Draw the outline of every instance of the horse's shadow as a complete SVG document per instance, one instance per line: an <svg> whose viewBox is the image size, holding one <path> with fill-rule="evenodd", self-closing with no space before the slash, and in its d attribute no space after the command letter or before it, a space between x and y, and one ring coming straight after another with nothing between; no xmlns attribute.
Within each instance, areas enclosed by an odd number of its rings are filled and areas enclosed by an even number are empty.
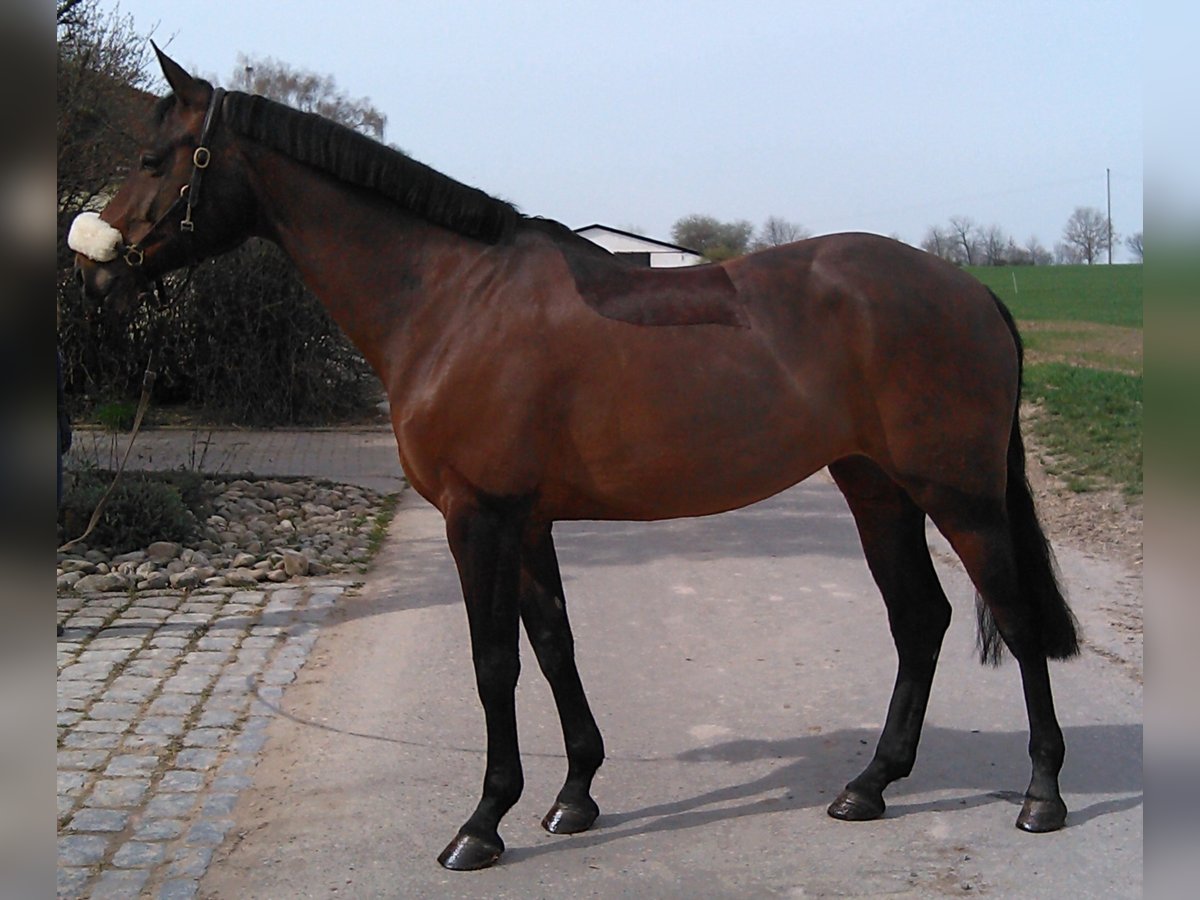
<svg viewBox="0 0 1200 900"><path fill-rule="evenodd" d="M718 788L677 800L602 814L591 831L573 837L570 842L554 841L526 847L511 847L507 855L514 861L570 848L588 848L639 835L686 830L757 815L826 806L844 783L870 758L877 734L861 729L848 729L826 734L780 740L743 739L683 752L674 759L684 763L737 765L759 760L777 759L781 762L759 778ZM1010 786L1023 786L1028 777L1027 732L968 732L927 725L923 733L920 758L913 776L893 784L888 792L886 818L897 819L929 813L971 809L1000 802L1019 807L1024 796ZM1142 805L1142 724L1082 726L1063 729L1072 757L1062 776L1063 790L1074 803L1068 822L1068 828ZM962 788L962 793L932 800L905 800L906 796ZM1113 795L1090 804L1078 805L1080 795ZM612 765L653 762L613 757Z"/></svg>

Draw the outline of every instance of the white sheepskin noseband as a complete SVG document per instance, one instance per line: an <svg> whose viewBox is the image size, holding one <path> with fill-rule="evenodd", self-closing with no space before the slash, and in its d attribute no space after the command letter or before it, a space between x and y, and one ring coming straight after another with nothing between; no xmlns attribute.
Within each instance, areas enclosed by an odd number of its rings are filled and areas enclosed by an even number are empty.
<svg viewBox="0 0 1200 900"><path fill-rule="evenodd" d="M69 231L67 243L70 249L82 254L95 262L108 262L116 258L118 248L122 241L122 235L118 230L102 220L97 212L82 212L75 218Z"/></svg>

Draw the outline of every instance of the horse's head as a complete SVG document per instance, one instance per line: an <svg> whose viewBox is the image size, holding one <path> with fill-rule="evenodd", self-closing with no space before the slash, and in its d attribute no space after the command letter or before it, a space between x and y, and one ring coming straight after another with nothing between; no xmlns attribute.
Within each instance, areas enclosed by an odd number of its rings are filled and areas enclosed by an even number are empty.
<svg viewBox="0 0 1200 900"><path fill-rule="evenodd" d="M221 125L224 91L190 75L155 46L162 72L174 92L158 104L150 135L133 170L100 214L82 213L72 225L67 244L75 251L78 270L85 292L101 299L122 285L146 283L163 274L233 248L247 236L253 219L253 203L232 133Z"/></svg>

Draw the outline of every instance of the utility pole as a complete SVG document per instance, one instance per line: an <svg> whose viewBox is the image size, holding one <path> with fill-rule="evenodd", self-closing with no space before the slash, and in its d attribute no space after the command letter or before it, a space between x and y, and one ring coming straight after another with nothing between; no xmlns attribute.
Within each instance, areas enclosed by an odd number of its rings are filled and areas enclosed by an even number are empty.
<svg viewBox="0 0 1200 900"><path fill-rule="evenodd" d="M1111 196L1111 169L1106 167L1107 218L1107 237L1108 263L1111 267L1113 259L1113 234L1112 219Z"/></svg>

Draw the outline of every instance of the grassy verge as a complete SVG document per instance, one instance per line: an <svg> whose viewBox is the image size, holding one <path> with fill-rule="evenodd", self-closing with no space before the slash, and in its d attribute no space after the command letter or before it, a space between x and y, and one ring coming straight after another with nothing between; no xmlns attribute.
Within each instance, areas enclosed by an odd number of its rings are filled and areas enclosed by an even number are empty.
<svg viewBox="0 0 1200 900"><path fill-rule="evenodd" d="M359 568L360 573L365 573L381 548L383 543L386 538L389 525L394 517L397 509L400 495L397 493L386 496L376 514L374 525L368 537L368 551L367 558L362 563Z"/></svg>
<svg viewBox="0 0 1200 900"><path fill-rule="evenodd" d="M1041 407L1032 424L1033 435L1052 456L1047 469L1063 479L1071 490L1086 491L1109 484L1121 486L1128 495L1140 496L1143 490L1142 469L1142 376L1055 363L1036 363L1026 367L1025 398Z"/></svg>

